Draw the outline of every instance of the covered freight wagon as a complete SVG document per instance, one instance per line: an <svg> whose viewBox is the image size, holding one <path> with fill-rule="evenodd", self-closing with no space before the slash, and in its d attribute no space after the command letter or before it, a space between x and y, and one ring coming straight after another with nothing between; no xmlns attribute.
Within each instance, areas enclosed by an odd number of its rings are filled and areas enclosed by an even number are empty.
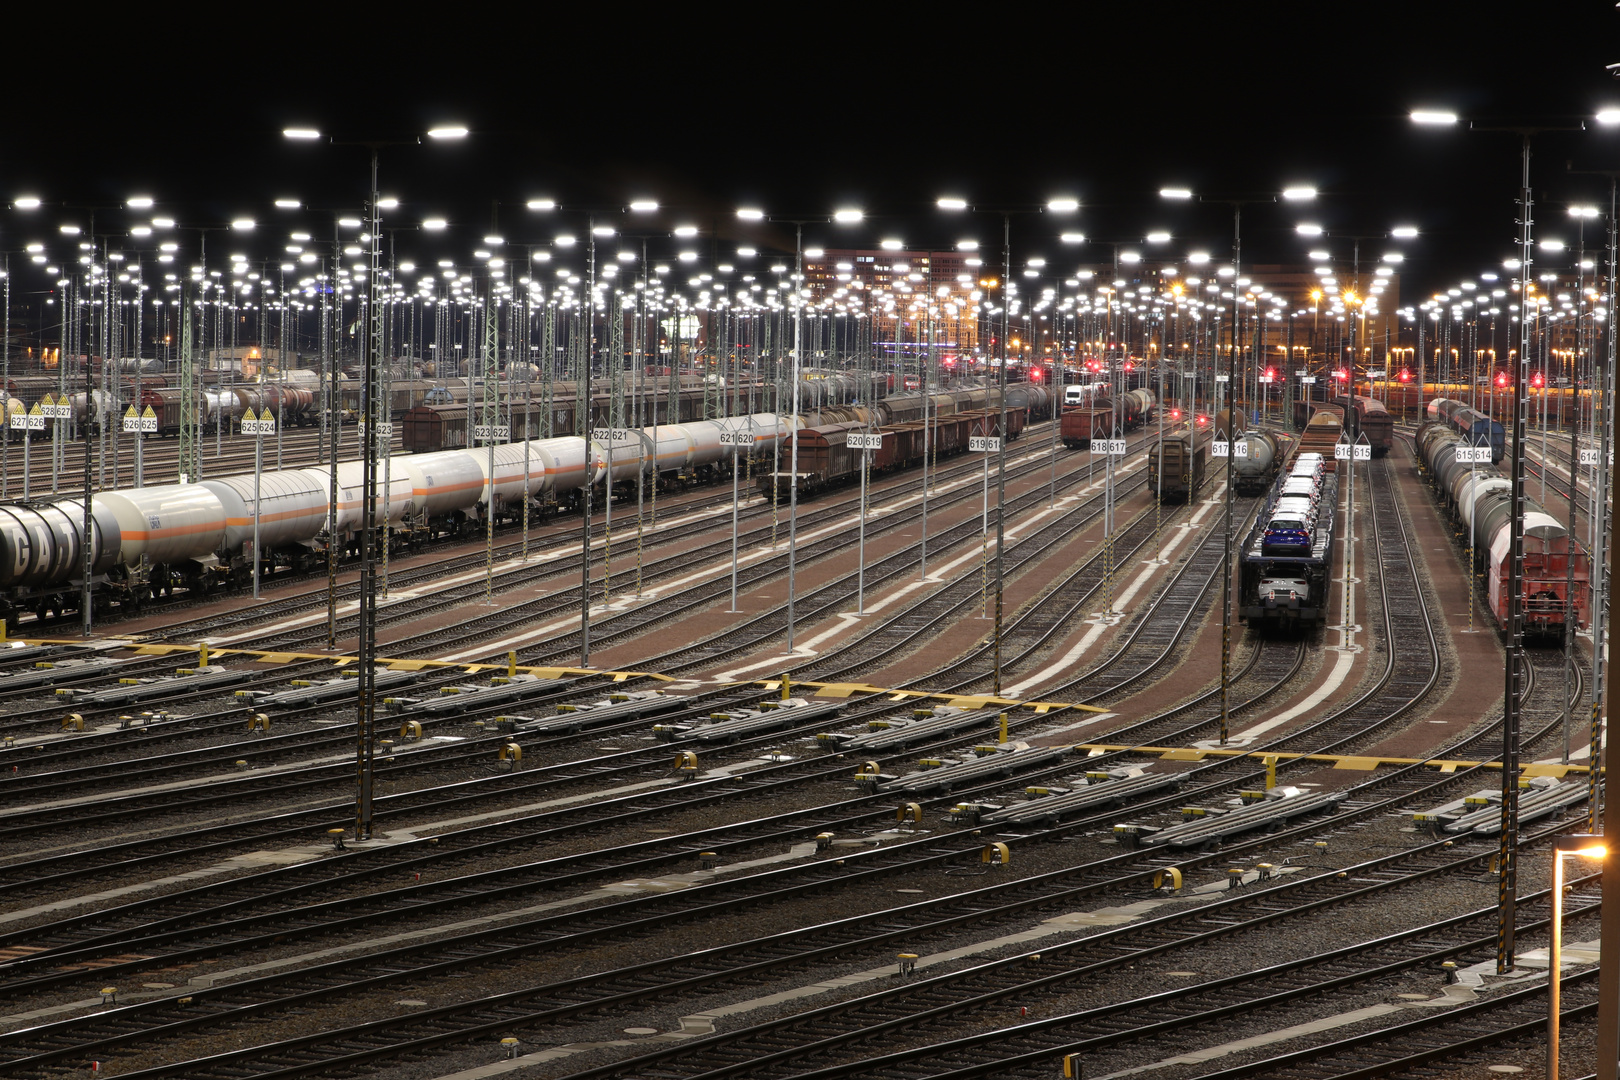
<svg viewBox="0 0 1620 1080"><path fill-rule="evenodd" d="M1161 444L1156 440L1150 444L1148 464L1150 489L1157 494L1162 502L1173 503L1191 502L1203 482L1209 450L1207 443L1196 444L1196 435L1189 434L1181 437L1166 437Z"/></svg>

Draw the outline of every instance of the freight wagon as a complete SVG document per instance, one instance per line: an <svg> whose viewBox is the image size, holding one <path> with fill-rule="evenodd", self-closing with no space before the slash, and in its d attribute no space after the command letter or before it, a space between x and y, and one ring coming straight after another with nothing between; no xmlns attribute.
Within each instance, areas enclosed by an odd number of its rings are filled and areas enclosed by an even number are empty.
<svg viewBox="0 0 1620 1080"><path fill-rule="evenodd" d="M1338 403L1343 409L1352 441L1357 441L1360 435L1365 435L1371 447L1371 456L1378 457L1386 456L1393 444L1393 431L1394 423L1383 402L1373 398L1362 396L1346 396L1338 398Z"/></svg>
<svg viewBox="0 0 1620 1080"><path fill-rule="evenodd" d="M1274 511L1283 500L1292 497L1284 491L1290 478L1286 473L1278 477L1240 550L1239 616L1258 629L1297 630L1326 619L1335 553L1337 475L1325 470L1319 478L1317 496L1303 541L1293 554L1278 554L1267 551L1266 536ZM1331 446L1323 466L1332 465ZM1323 417L1312 418L1313 425Z"/></svg>
<svg viewBox="0 0 1620 1080"><path fill-rule="evenodd" d="M1082 406L1065 408L1060 418L1060 436L1065 446L1071 449L1087 449L1093 438L1111 438L1116 429L1114 412L1110 407Z"/></svg>
<svg viewBox="0 0 1620 1080"><path fill-rule="evenodd" d="M1511 481L1493 465L1458 462L1456 451L1469 440L1441 420L1420 427L1416 444L1439 501L1448 508L1462 527L1462 546L1472 551L1475 568L1486 573L1487 605L1499 627L1505 627L1510 619L1511 517L1513 504ZM1569 534L1566 524L1555 519L1526 491L1523 511L1524 553L1521 598L1522 623L1527 636L1562 640L1570 621L1577 630L1587 622L1591 565L1588 553ZM1567 591L1572 570L1574 592Z"/></svg>
<svg viewBox="0 0 1620 1080"><path fill-rule="evenodd" d="M1198 438L1191 433L1183 436L1167 437L1163 440L1162 449L1158 440L1150 443L1148 463L1149 488L1158 495L1163 503L1189 503L1196 495L1203 482L1209 450L1207 442L1195 444Z"/></svg>
<svg viewBox="0 0 1620 1080"><path fill-rule="evenodd" d="M500 445L489 449L394 455L369 512L362 492L364 464L354 460L337 465L337 500L331 503L329 470L314 468L264 471L258 483L259 545L253 545L254 478L251 474L93 494L91 530L84 532L84 503L73 499L0 504L0 613L12 627L26 610L40 616L77 609L87 559L97 611L112 603L124 611L138 610L149 597L182 589L206 594L223 586L239 588L252 578L252 566L307 568L327 550L353 551L367 518L390 548L444 534L459 535L487 516L516 518L525 499L544 507L575 501L585 486L606 483L610 469L615 480L630 479L652 468L712 473L738 449L721 432L754 431L753 453L766 455L785 430L772 413L659 428L655 444L651 429L626 429L610 443L570 437Z"/></svg>

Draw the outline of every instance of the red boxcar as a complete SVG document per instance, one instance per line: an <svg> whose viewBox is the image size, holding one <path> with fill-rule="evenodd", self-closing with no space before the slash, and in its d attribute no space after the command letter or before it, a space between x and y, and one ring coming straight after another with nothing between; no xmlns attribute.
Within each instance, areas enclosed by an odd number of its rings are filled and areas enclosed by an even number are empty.
<svg viewBox="0 0 1620 1080"><path fill-rule="evenodd" d="M1060 435L1065 446L1075 450L1088 448L1092 438L1106 438L1113 437L1116 420L1114 410L1110 407L1080 406L1064 409L1060 423ZM1122 426L1119 433L1124 434Z"/></svg>
<svg viewBox="0 0 1620 1080"><path fill-rule="evenodd" d="M1524 633L1528 636L1541 636L1561 639L1565 633L1567 580L1572 557L1574 586L1573 607L1574 628L1578 629L1586 623L1590 565L1586 552L1577 544L1572 553L1569 537L1563 527L1547 515L1532 511L1526 514L1522 590L1522 613ZM1490 549L1488 598L1493 614L1500 625L1507 626L1509 619L1508 598L1510 530L1504 525L1496 531Z"/></svg>
<svg viewBox="0 0 1620 1080"><path fill-rule="evenodd" d="M970 415L974 418L969 433L973 436L994 435L998 433L1001 414L1000 409L992 409ZM1009 409L1006 415L1009 440L1015 440L1022 434L1026 421L1025 409Z"/></svg>

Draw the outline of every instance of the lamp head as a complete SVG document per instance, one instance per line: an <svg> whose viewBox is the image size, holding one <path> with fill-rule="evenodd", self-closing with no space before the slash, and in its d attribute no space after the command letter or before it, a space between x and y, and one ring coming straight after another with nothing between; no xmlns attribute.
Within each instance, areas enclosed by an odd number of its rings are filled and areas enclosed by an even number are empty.
<svg viewBox="0 0 1620 1080"><path fill-rule="evenodd" d="M1573 855L1581 857L1602 858L1606 856L1607 850L1604 836L1597 834L1567 834L1556 837L1555 848L1559 855Z"/></svg>

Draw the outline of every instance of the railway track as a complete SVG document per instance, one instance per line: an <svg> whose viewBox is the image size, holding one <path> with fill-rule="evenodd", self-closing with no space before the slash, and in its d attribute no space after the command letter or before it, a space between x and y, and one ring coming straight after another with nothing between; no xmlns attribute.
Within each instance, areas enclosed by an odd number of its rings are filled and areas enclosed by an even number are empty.
<svg viewBox="0 0 1620 1080"><path fill-rule="evenodd" d="M326 749L342 752L351 736L341 731L304 732L196 751L183 751L153 760L128 762L125 782L131 784L238 760L238 755L256 765L275 763L275 751L294 746L304 755ZM320 778L346 776L347 765L337 762L261 778L249 776L196 791L165 791L154 796L99 799L90 814L97 820L113 819L138 807L199 806L239 799L249 792L274 788L294 790L318 785ZM67 775L55 774L20 779L6 792L10 800L63 794L74 789L103 785L105 764L93 764L73 769ZM491 736L468 745L429 751L402 750L383 774L413 766L477 762L511 737ZM1090 517L1082 512L1062 520L1039 545L1031 544L1023 558L1032 558L1084 525ZM32 816L13 814L5 827L0 827L0 839L26 829ZM520 738L531 754L549 743L562 743L567 739L533 741ZM1087 563L1076 573L1097 576L1100 558ZM62 762L75 751L57 751L53 759ZM227 718L211 723L216 730L232 722ZM445 721L424 717L427 728ZM203 726L203 720L193 719L187 728ZM37 772L38 764L30 764L30 774ZM241 707L240 712L252 711L252 705Z"/></svg>
<svg viewBox="0 0 1620 1080"><path fill-rule="evenodd" d="M786 632L786 605L781 605L718 634L648 657L640 663L644 669L672 673L699 669L760 645ZM686 591L631 610L592 627L592 641L600 648L649 629L703 603L712 603L729 592L729 579L716 579ZM860 572L851 572L797 598L796 619L804 623L851 605L861 584ZM1073 513L1074 522L1048 522L1018 545L1047 546L1073 534L1102 514L1102 495L1096 495ZM917 568L919 544L910 544L901 550L865 566L864 587L875 590ZM981 538L980 521L975 517L950 526L928 537L929 550L936 559L953 547ZM520 655L525 663L545 664L578 652L577 634L571 633L550 639L543 650L523 650ZM800 548L801 560L848 550L848 534L835 534ZM1042 487L1009 498L1005 508L1010 519L1036 508L1049 497ZM1079 468L1059 476L1059 491L1067 491L1086 480ZM921 512L891 515L882 522L885 529L897 528L919 517ZM1127 495L1145 486L1145 475L1127 481L1123 493ZM977 493L964 487L954 501L969 500ZM413 640L406 648L423 647ZM1032 470L1038 472L1045 465L1037 463ZM785 552L779 570L785 567Z"/></svg>
<svg viewBox="0 0 1620 1080"><path fill-rule="evenodd" d="M329 1034L325 1037L328 1049L322 1049L318 1046L306 1046L302 1047L282 1046L272 1050L266 1049L260 1065L251 1065L241 1059L188 1063L187 1075L227 1075L227 1071L246 1068L258 1075L275 1075L275 1069L307 1070L316 1067L319 1062L321 1067L356 1068L361 1059L335 1061L331 1056L330 1043L340 1037ZM350 1053L370 1055L364 1060L373 1061L399 1053L404 1052L397 1037L381 1050L353 1050L353 1040L362 1038L350 1032L345 1037L351 1040ZM416 1031L423 1039L437 1040L441 1043L447 1041L455 1041L462 1036L454 1034L447 1035L438 1031L422 1036L422 1025L417 1022ZM395 1023L395 1030L409 1026L413 1020L420 1022L423 1018L422 1014L415 1014L408 1020L402 1020ZM521 1021L508 1016L497 1019L495 1023L510 1028ZM970 847L959 849L955 854L960 857L976 849ZM464 1035L468 1029L463 1026L456 1029ZM180 1066L165 1067L171 1073ZM271 1057L275 1054L287 1055L278 1059ZM230 1075L243 1075L239 1070ZM1143 860L1139 856L1134 861L1139 863ZM428 1048L422 1045L415 1052ZM865 860L869 864L878 860ZM219 1069L216 1073L209 1070Z"/></svg>
<svg viewBox="0 0 1620 1080"><path fill-rule="evenodd" d="M573 1074L568 1080L599 1080L655 1068L659 1077L710 1080L739 1076L828 1080L835 1077L1051 1077L1067 1055L1077 1055L1089 1076L1140 1067L1142 1043L1164 1059L1196 1051L1211 1032L1246 1020L1274 1024L1273 1015L1366 982L1434 972L1447 960L1460 965L1494 956L1496 911L1494 906L1231 976L1183 984L1175 989L1012 1023L986 1012L1010 1001L1043 1002L1166 956L1197 965L1204 946L1273 931L1279 924L1359 905L1389 903L1398 892L1440 876L1477 868L1486 853L1435 852L1431 846L1299 877L1258 891L1246 890L1114 930L1104 930L972 967L877 990L848 1001ZM1546 926L1547 891L1524 897L1527 932ZM1582 881L1568 915L1596 912L1595 875ZM1212 1076L1250 1075L1261 1070L1250 1066ZM1314 1051L1302 1051L1287 1061L1312 1061ZM913 1044L903 1050L890 1049L897 1040ZM783 1048L792 1037L809 1041Z"/></svg>

